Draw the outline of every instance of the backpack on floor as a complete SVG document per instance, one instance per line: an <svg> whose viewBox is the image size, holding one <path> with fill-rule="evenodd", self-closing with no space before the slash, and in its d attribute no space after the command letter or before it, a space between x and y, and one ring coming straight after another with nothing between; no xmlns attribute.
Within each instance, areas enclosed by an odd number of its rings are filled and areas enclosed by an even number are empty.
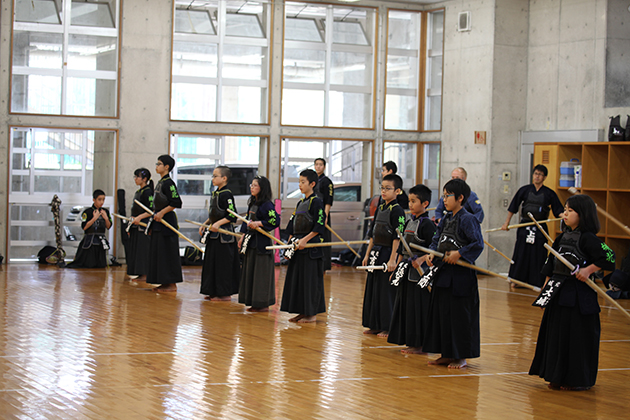
<svg viewBox="0 0 630 420"><path fill-rule="evenodd" d="M203 256L201 252L196 248L192 246L186 246L184 251L184 255L182 258L182 265L203 265Z"/></svg>

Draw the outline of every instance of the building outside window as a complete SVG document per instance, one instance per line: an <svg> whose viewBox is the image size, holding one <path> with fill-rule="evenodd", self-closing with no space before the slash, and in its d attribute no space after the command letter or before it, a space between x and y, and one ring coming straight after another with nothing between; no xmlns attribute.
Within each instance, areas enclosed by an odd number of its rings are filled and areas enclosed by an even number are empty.
<svg viewBox="0 0 630 420"><path fill-rule="evenodd" d="M59 0L19 0L14 3L13 39L11 77L11 113L116 117L118 106L119 20L120 0L102 1L89 0L83 1Z"/></svg>
<svg viewBox="0 0 630 420"><path fill-rule="evenodd" d="M270 3L262 1L221 1L175 0L171 92L171 120L267 124L268 120L270 51L271 13Z"/></svg>
<svg viewBox="0 0 630 420"><path fill-rule="evenodd" d="M286 125L295 125L352 128L372 128L374 123L374 104L376 33L377 14L375 9L370 8L285 2L285 13L282 111L281 124Z"/></svg>

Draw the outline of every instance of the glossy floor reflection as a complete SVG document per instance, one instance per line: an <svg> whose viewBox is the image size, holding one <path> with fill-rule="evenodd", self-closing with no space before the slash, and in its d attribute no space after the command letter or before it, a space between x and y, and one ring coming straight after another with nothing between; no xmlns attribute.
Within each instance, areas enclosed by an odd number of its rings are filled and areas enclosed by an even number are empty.
<svg viewBox="0 0 630 420"><path fill-rule="evenodd" d="M542 379L527 376L542 312L530 306L535 293L520 289L513 293L502 279L480 277L482 356L462 371L450 371L443 367L427 366L428 355L401 355L399 347L390 345L383 339L362 334L361 311L365 275L348 268L335 267L326 277L327 314L319 316L316 324L297 325L288 322L290 315L277 311L249 314L236 302L208 302L199 295L200 268L184 268L184 281L177 294L159 295L125 281L124 267L99 270L62 270L47 266L13 264L0 267L0 417L27 419L142 419L244 419L453 418L579 418L600 419L627 418L627 397L630 393L630 323L614 308L602 307L602 338L597 386L587 392L550 391ZM278 288L281 294L285 268L277 268ZM624 307L630 307L630 301L620 301Z"/></svg>

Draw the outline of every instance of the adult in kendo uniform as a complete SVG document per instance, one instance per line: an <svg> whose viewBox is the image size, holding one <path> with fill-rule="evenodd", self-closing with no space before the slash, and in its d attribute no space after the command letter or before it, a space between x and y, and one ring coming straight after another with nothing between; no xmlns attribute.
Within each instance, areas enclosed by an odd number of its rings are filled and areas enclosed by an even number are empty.
<svg viewBox="0 0 630 420"><path fill-rule="evenodd" d="M531 212L536 220L548 220L550 209L558 217L563 213L564 209L556 193L549 188L543 185L548 173L547 168L543 165L538 165L533 169L532 184L526 185L519 189L508 207L508 216L501 229L507 230L513 215L518 212L521 206L521 223L532 222L527 213ZM512 259L515 263L510 266L509 277L540 287L544 285L545 277L541 271L547 257L547 252L543 245L547 242L546 236L534 225L518 228L516 241ZM548 232L547 223L541 223L544 230Z"/></svg>
<svg viewBox="0 0 630 420"><path fill-rule="evenodd" d="M318 176L318 181L314 191L317 197L321 199L324 205L324 212L326 216L326 225L331 226L330 212L333 202L334 186L331 180L325 175L326 161L322 158L317 158L314 162L314 168ZM331 263L331 247L321 247L324 255L324 270L330 270L332 266ZM327 228L322 235L324 242L331 242L331 233Z"/></svg>

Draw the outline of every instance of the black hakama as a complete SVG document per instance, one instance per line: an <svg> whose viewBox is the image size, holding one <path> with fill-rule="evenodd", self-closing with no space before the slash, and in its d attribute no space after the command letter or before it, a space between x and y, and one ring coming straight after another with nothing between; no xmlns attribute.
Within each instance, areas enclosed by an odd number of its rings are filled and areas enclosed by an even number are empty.
<svg viewBox="0 0 630 420"><path fill-rule="evenodd" d="M150 245L149 258L146 282L150 284L157 284L161 285L166 284L179 283L183 281L181 266L181 259L179 255L179 237L174 233L158 222L154 221L150 236Z"/></svg>
<svg viewBox="0 0 630 420"><path fill-rule="evenodd" d="M67 268L103 268L107 266L106 251L103 247L100 236L86 233L80 242L77 249L77 253L74 260L65 267Z"/></svg>
<svg viewBox="0 0 630 420"><path fill-rule="evenodd" d="M332 264L331 260L332 252L332 247L328 246L329 247L321 247L323 254L323 267L324 271L328 271L332 269ZM331 232L326 228L323 234L322 233L323 242L331 242L331 237L332 239ZM330 220L327 221L330 222Z"/></svg>
<svg viewBox="0 0 630 420"><path fill-rule="evenodd" d="M473 270L461 267L444 264L437 274L439 282L447 287L442 287L439 283L432 288L429 310L429 322L423 346L423 351L431 353L439 353L443 358L461 359L476 358L480 356L479 296L476 275ZM466 292L454 294L453 283L464 280L471 286Z"/></svg>
<svg viewBox="0 0 630 420"><path fill-rule="evenodd" d="M284 288L280 310L285 312L301 314L310 317L326 311L323 277L324 274L322 257L316 258L312 258L310 254L312 250L306 249L307 250L296 251L292 257L286 273Z"/></svg>
<svg viewBox="0 0 630 420"><path fill-rule="evenodd" d="M582 315L578 304L571 307L561 306L558 298L553 298L545 309L540 327L535 354L529 373L531 375L536 375L551 383L564 386L589 388L595 385L598 369L599 344L601 331L599 313Z"/></svg>
<svg viewBox="0 0 630 420"><path fill-rule="evenodd" d="M364 296L362 319L362 325L370 330L388 331L392 318L393 309L397 287L391 285L389 279L392 273L381 270L375 270L371 273L368 272ZM386 264L389 260L391 253L391 248L375 246L372 251L379 251L378 257L374 263L369 259L369 265L379 265Z"/></svg>
<svg viewBox="0 0 630 420"><path fill-rule="evenodd" d="M516 241L512 259L515 263L509 266L509 277L540 287L542 287L545 281L545 277L540 271L544 264L547 258L547 250L543 247L547 239L537 226L532 226L518 228ZM532 231L535 239L533 244L527 243L527 237L532 234L529 233Z"/></svg>
<svg viewBox="0 0 630 420"><path fill-rule="evenodd" d="M240 269L240 262L236 240L231 236L228 237L231 243L222 243L221 237L226 237L227 235L219 234L216 239L207 238L201 277L201 286L200 293L212 297L225 297L238 293L239 289L239 282L241 274Z"/></svg>
<svg viewBox="0 0 630 420"><path fill-rule="evenodd" d="M127 249L127 275L137 275L139 276L146 275L148 271L148 266L150 247L150 235L145 235L145 231L140 231L137 227L132 226L129 233L130 233L129 242Z"/></svg>
<svg viewBox="0 0 630 420"><path fill-rule="evenodd" d="M266 308L275 304L276 300L275 291L274 254L260 254L255 247L248 247L245 254L243 262L239 292L239 303L256 308Z"/></svg>
<svg viewBox="0 0 630 420"><path fill-rule="evenodd" d="M388 342L393 344L404 345L411 347L422 347L428 324L428 311L431 295L427 288L419 288L416 282L409 281L406 275L400 282L397 290L391 322L389 330ZM408 271L417 270L410 265Z"/></svg>

